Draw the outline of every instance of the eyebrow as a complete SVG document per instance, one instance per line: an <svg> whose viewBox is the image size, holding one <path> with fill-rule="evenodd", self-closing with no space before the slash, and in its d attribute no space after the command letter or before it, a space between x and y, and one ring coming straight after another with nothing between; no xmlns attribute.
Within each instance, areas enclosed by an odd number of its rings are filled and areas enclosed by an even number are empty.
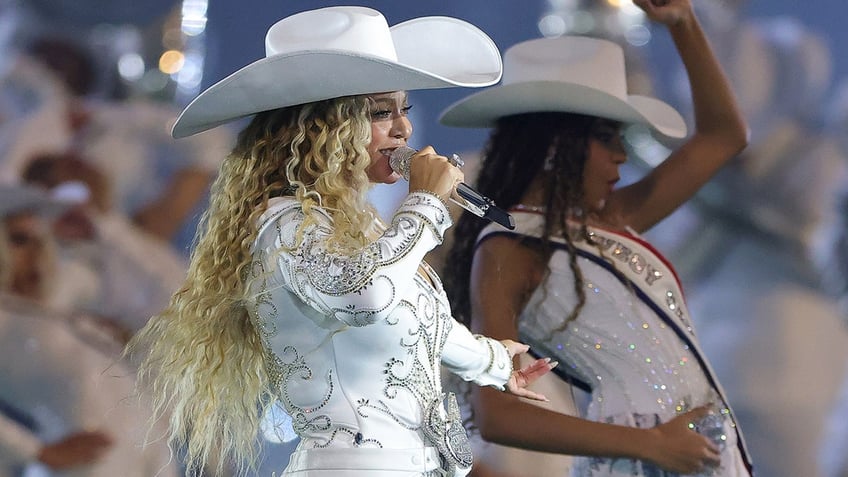
<svg viewBox="0 0 848 477"><path fill-rule="evenodd" d="M619 128L623 126L623 123L614 120L604 119L600 119L595 123L594 127L599 128L597 127L604 128Z"/></svg>
<svg viewBox="0 0 848 477"><path fill-rule="evenodd" d="M373 102L382 102L380 103L392 102L390 103L399 102L404 103L408 101L408 95L404 95L398 98L394 96L369 96L368 99Z"/></svg>

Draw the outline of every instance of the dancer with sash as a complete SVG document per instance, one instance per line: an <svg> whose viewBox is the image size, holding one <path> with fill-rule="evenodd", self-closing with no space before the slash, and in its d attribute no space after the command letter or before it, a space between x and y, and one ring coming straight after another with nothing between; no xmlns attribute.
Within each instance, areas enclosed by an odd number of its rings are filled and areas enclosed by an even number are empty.
<svg viewBox="0 0 848 477"><path fill-rule="evenodd" d="M609 41L585 37L530 40L514 46L505 52L503 84L465 98L447 109L441 119L445 125L494 128L483 157L476 189L503 207L510 207L516 222L515 231L497 230L463 216L458 223L444 276L455 313L476 331L501 339L522 339L537 353L559 359L558 375L590 393L591 399L578 418L557 407L535 406L501 393L471 389L474 422L485 440L524 449L577 456L570 473L581 476L649 476L676 475L749 476L751 463L727 400L699 345L680 284L671 264L640 235L690 199L727 161L746 146L746 127L728 83L687 0L635 1L650 18L666 26L688 73L694 103L695 127L688 140L686 123L673 108L654 98L627 94L623 49ZM640 180L616 189L627 156L621 135L624 128L634 124L649 128L658 140L677 145L669 157ZM567 475L564 468L544 475Z"/></svg>

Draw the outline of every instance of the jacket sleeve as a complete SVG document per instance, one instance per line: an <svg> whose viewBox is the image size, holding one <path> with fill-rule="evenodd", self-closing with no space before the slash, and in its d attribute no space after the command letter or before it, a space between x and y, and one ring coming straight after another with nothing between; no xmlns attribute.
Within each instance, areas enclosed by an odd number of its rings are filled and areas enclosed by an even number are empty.
<svg viewBox="0 0 848 477"><path fill-rule="evenodd" d="M467 381L472 381L480 385L488 385L503 390L513 371L512 361L506 348L501 342L481 335L474 335L462 324L454 320L445 345L442 352L442 365L447 369Z"/></svg>
<svg viewBox="0 0 848 477"><path fill-rule="evenodd" d="M425 254L442 242L444 231L453 223L444 202L432 193L414 192L408 195L395 214L388 228L374 241L357 250L341 252L328 247L328 240L333 232L332 223L326 214L321 214L321 220L304 228L301 243L295 247L298 230L305 217L298 206L286 208L268 225L261 227L257 244L259 255L275 258L281 284L322 315L333 317L351 326L364 326L385 319L399 302L403 291L413 285L414 277Z"/></svg>

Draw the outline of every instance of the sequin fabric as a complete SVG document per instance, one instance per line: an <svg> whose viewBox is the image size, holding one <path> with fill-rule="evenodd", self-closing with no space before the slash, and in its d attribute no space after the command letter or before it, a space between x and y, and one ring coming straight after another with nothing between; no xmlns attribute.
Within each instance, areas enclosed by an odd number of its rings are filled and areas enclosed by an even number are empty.
<svg viewBox="0 0 848 477"><path fill-rule="evenodd" d="M569 254L564 246L556 249L549 262L550 273L533 294L518 320L520 337L538 353L558 360L566 373L591 387L591 400L586 410L586 418L607 423L643 428L653 427L695 407L712 403L718 420L705 424L701 430L715 438L723 450L721 466L702 476L748 476L737 440L737 431L731 411L712 382L708 363L697 348L697 339L673 271L659 256L628 237L590 228L590 236L596 245L578 243L578 264L582 273L586 302L577 319L565 325L562 318L569 315L578 300L573 286L575 278L569 264ZM631 459L594 458L575 458L572 475L584 477L641 476L672 476L650 463ZM537 237L541 224L541 216L525 213L516 213L517 231Z"/></svg>
<svg viewBox="0 0 848 477"><path fill-rule="evenodd" d="M444 360L454 372L483 384L502 385L507 379L489 374L490 363L495 357L489 339L478 339L451 317L449 305L438 276L422 261L425 254L441 242L445 230L452 224L446 208L437 197L427 193L413 193L408 196L382 235L375 241L355 251L337 252L326 243L333 230L331 218L319 210L317 220L298 231L305 218L298 202L290 198L275 199L263 215L251 270L249 301L253 319L265 345L267 369L279 400L292 418L293 428L301 439L298 449L390 448L411 449L425 447L444 448L444 442L434 442L423 428L451 429L450 415L443 406L440 371ZM443 456L443 462L425 472L456 467ZM303 239L298 245L296 239L301 231ZM448 436L456 442L455 433Z"/></svg>

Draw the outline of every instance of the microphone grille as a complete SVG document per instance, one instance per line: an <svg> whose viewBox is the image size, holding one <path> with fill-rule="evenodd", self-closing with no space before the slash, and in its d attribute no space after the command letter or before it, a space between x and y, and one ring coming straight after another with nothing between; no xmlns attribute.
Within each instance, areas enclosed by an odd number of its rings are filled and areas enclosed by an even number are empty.
<svg viewBox="0 0 848 477"><path fill-rule="evenodd" d="M412 156L418 152L414 149L407 146L400 146L391 153L389 163L391 169L399 174L407 180L409 179L409 164Z"/></svg>

